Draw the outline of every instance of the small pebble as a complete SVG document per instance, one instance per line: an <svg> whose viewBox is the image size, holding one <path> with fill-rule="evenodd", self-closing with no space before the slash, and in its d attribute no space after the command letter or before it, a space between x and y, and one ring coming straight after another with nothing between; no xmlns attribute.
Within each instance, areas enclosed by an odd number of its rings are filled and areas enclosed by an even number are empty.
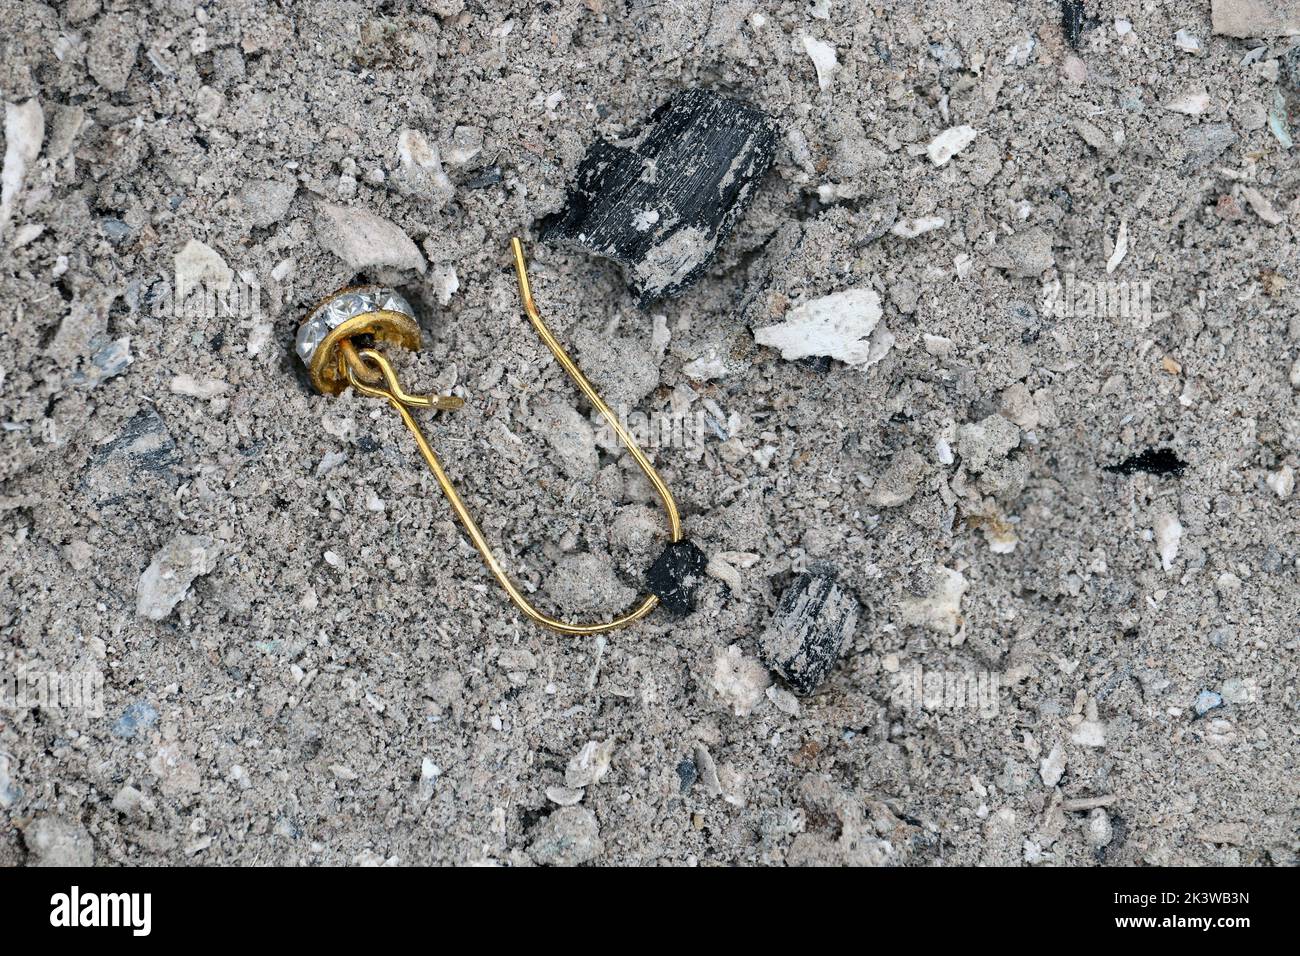
<svg viewBox="0 0 1300 956"><path fill-rule="evenodd" d="M112 727L111 732L114 736L127 740L133 740L140 731L149 729L157 722L159 714L156 708L151 703L141 700L130 704Z"/></svg>
<svg viewBox="0 0 1300 956"><path fill-rule="evenodd" d="M1202 690L1197 697L1194 706L1194 710L1198 716L1203 716L1212 710L1222 707L1224 703L1223 698L1219 693L1208 690Z"/></svg>
<svg viewBox="0 0 1300 956"><path fill-rule="evenodd" d="M577 805L559 807L543 820L533 831L533 838L528 849L529 855L536 864L569 867L588 862L600 854L603 849L599 834L599 824L593 812L585 807Z"/></svg>

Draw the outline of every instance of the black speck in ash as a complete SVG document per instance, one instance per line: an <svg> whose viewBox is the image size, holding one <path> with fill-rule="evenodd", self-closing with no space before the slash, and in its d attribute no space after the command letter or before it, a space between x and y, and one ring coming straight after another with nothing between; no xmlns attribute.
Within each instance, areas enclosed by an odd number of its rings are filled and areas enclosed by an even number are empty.
<svg viewBox="0 0 1300 956"><path fill-rule="evenodd" d="M1178 457L1172 449L1162 448L1150 448L1128 458L1118 464L1107 466L1105 470L1128 476L1138 472L1156 475L1181 475L1187 463Z"/></svg>
<svg viewBox="0 0 1300 956"><path fill-rule="evenodd" d="M676 772L679 779L679 792L686 793L695 782L698 776L698 770L694 761L689 758L682 758L676 768Z"/></svg>

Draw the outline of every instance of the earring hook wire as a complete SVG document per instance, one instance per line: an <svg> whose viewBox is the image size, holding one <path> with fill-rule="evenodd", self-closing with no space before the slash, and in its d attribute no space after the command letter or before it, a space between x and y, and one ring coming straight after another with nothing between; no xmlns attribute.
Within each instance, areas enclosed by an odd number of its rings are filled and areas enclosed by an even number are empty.
<svg viewBox="0 0 1300 956"><path fill-rule="evenodd" d="M532 622L567 635L592 635L624 627L646 616L659 604L659 598L652 594L644 596L631 610L610 621L591 624L575 624L550 616L536 608L517 588L506 573L411 411L420 407L453 410L462 406L464 401L456 397L410 395L403 390L389 361L374 348L357 349L350 340L341 343L339 361L350 385L359 393L386 400L399 414L449 504L488 568L512 601ZM668 487L634 439L557 340L540 315L531 290L522 243L516 236L510 241L521 300L526 317L561 366L610 426L653 486L668 516L670 542L675 543L683 538L679 510Z"/></svg>

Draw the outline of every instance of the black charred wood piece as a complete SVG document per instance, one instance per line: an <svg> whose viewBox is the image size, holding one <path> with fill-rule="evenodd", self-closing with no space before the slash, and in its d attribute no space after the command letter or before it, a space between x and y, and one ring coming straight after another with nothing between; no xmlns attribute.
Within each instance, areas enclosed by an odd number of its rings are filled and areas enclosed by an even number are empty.
<svg viewBox="0 0 1300 956"><path fill-rule="evenodd" d="M707 90L679 92L657 110L634 137L616 144L600 141L591 146L581 162L562 211L544 221L541 236L545 242L573 244L623 264L627 284L642 306L682 290L703 273L743 212L774 159L778 132L774 120L755 108Z"/></svg>
<svg viewBox="0 0 1300 956"><path fill-rule="evenodd" d="M1071 48L1078 49L1080 40L1084 26L1086 14L1084 0L1062 0L1061 4L1062 24L1062 31Z"/></svg>
<svg viewBox="0 0 1300 956"><path fill-rule="evenodd" d="M855 597L837 584L832 575L821 573L804 573L783 592L775 613L760 639L760 655L768 667L780 674L798 695L809 695L821 684L834 667L846 645L852 640L861 608Z"/></svg>
<svg viewBox="0 0 1300 956"><path fill-rule="evenodd" d="M647 572L647 586L651 592L659 597L662 605L672 611L683 614L694 611L697 592L704 581L708 558L690 539L683 539L666 547Z"/></svg>

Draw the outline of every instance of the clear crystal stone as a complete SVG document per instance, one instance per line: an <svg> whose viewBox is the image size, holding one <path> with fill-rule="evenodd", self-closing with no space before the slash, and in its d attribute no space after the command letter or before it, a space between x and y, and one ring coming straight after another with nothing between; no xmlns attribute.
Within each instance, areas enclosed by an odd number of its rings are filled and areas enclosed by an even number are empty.
<svg viewBox="0 0 1300 956"><path fill-rule="evenodd" d="M296 340L296 350L304 363L310 364L312 355L331 330L354 316L382 310L395 311L414 318L414 311L406 299L392 289L381 287L371 287L343 293L331 299L319 308L299 329Z"/></svg>
<svg viewBox="0 0 1300 956"><path fill-rule="evenodd" d="M329 331L329 327L322 317L318 316L300 326L296 341L296 349L303 361L309 363L311 356Z"/></svg>
<svg viewBox="0 0 1300 956"><path fill-rule="evenodd" d="M403 297L395 292L389 291L383 298L383 302L380 307L385 310L400 312L409 316L414 317L413 309Z"/></svg>
<svg viewBox="0 0 1300 956"><path fill-rule="evenodd" d="M350 292L339 296L330 302L326 308L326 312L331 328L336 327L348 319L367 311L367 297L362 293Z"/></svg>

